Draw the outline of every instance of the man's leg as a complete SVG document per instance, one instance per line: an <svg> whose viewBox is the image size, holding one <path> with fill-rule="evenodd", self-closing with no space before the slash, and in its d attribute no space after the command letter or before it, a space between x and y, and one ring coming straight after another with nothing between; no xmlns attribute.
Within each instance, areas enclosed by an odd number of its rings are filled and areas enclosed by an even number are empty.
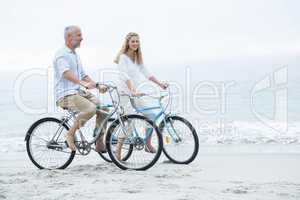
<svg viewBox="0 0 300 200"><path fill-rule="evenodd" d="M117 142L115 152L115 156L117 160L121 161L122 148L124 141L126 137L126 133L123 132L122 129L119 129L120 132L115 134L117 134ZM128 98L129 97L121 96L120 99L120 103L123 107L125 114L129 114L132 113L133 110L132 109L131 104ZM131 130L127 131L130 132L130 131Z"/></svg>
<svg viewBox="0 0 300 200"><path fill-rule="evenodd" d="M104 123L102 128L101 131L100 136L96 142L96 151L98 152L102 151L100 152L106 152L105 138L106 135L105 135L107 127L107 123ZM108 115L100 111L97 111L96 122L96 130L100 130L99 129L103 121L107 116Z"/></svg>
<svg viewBox="0 0 300 200"><path fill-rule="evenodd" d="M100 135L96 142L96 147L95 147L97 152L106 152L106 146L104 141L106 129L107 123L105 123L102 128L101 131ZM106 112L108 112L108 110L103 110L104 112L99 111L96 111L96 117L95 130L95 134L97 134L101 127L101 125L103 121L107 116ZM92 102L96 105L100 105L100 101L90 92L87 92L86 98L90 101Z"/></svg>
<svg viewBox="0 0 300 200"><path fill-rule="evenodd" d="M74 136L76 132L76 131L79 127L79 124L76 120L75 122L71 128L69 130L65 138L67 143L69 147L72 151L76 151L76 147L74 141Z"/></svg>
<svg viewBox="0 0 300 200"><path fill-rule="evenodd" d="M87 120L88 121L96 112L96 106L91 102L87 99L77 94L75 95L68 96L58 103L59 106L68 108L68 109L80 111L73 125L68 132L66 136L66 140L71 150L75 152L76 148L74 141L74 136L76 132L76 130L83 126Z"/></svg>

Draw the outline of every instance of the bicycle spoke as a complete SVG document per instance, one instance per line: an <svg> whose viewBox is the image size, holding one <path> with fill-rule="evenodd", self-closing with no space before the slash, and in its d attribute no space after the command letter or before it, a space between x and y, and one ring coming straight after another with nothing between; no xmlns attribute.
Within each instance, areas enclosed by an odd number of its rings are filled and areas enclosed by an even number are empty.
<svg viewBox="0 0 300 200"><path fill-rule="evenodd" d="M186 120L180 117L176 116L173 118L169 118L164 125L162 132L164 140L164 152L169 159L173 162L181 164L186 164L192 162L195 158L198 152L198 138L196 132L190 123Z"/></svg>
<svg viewBox="0 0 300 200"><path fill-rule="evenodd" d="M161 137L159 133L154 127L141 116L135 118L133 117L124 121L124 125L123 130L127 130L126 134L121 131L121 123L118 124L114 129L113 133L108 133L112 135L110 135L110 139L109 143L111 148L107 148L111 151L113 161L122 169L128 169L143 170L147 169L153 165L157 160L161 152L161 143L162 145ZM119 142L121 147L121 153L122 161L117 160L115 148ZM151 141L153 148L158 151L151 153L147 152L146 145ZM117 144L113 144L113 139L117 137ZM127 156L127 159L122 159ZM149 127L153 127L150 130ZM125 138L121 140L120 138ZM148 131L151 130L151 133ZM126 155L130 154L130 156Z"/></svg>
<svg viewBox="0 0 300 200"><path fill-rule="evenodd" d="M64 140L64 135L67 131L66 127L62 127L60 120L53 118L45 118L36 122L33 126L34 128L30 129L30 136L26 143L28 153L30 158L36 166L40 168L55 169L59 168L63 168L67 166L73 158L75 154L74 152L63 150ZM51 136L53 139L54 134L56 142L51 140ZM61 150L58 149L61 148Z"/></svg>

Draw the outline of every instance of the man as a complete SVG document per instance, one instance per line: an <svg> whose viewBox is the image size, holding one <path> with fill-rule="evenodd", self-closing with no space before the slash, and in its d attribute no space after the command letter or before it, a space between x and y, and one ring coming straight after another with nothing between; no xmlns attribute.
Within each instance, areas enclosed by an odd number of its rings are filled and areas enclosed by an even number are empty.
<svg viewBox="0 0 300 200"><path fill-rule="evenodd" d="M86 122L97 113L95 130L100 127L102 120L107 116L103 113L98 111L96 113L96 105L100 103L96 97L90 91L80 89L80 85L88 89L96 88L96 83L84 72L79 56L74 50L79 47L82 40L83 40L81 30L78 26L69 26L65 28L64 36L65 40L65 46L56 52L54 63L55 89L55 93L57 105L65 109L80 111L73 125L68 132L66 136L66 141L69 147L72 151L76 151L76 147L74 141L74 137L76 130L83 126ZM103 134L102 134L96 142L96 151L105 151L105 145L103 141ZM99 87L100 92L103 93L108 89L104 87Z"/></svg>

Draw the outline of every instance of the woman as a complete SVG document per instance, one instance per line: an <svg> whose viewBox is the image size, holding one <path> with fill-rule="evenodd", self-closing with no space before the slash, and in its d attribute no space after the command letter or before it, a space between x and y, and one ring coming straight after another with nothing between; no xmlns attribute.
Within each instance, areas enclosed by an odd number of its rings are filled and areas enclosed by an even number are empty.
<svg viewBox="0 0 300 200"><path fill-rule="evenodd" d="M137 33L132 32L127 34L123 45L115 60L118 65L118 69L120 73L119 80L119 87L120 91L130 94L134 96L143 96L142 92L137 90L137 88L142 82L142 77L143 77L153 82L159 86L163 89L167 89L168 85L167 83L163 83L154 77L147 69L143 64L143 60L140 43L139 37ZM125 112L130 112L130 108L128 107L129 103L130 105L128 97L121 97L121 103L125 109ZM122 140L119 139L116 148L116 158L121 161L121 152ZM147 142L145 150L150 153L155 153L156 151L152 144L150 138ZM142 100L136 100L136 106L141 107L147 107ZM148 113L143 114L153 120L154 114Z"/></svg>

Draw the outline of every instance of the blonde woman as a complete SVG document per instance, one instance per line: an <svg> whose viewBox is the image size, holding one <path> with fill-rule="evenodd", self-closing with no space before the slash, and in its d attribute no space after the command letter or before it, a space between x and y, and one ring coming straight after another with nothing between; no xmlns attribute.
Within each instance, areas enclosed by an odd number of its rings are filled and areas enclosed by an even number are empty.
<svg viewBox="0 0 300 200"><path fill-rule="evenodd" d="M139 36L137 33L132 32L127 34L123 45L115 60L118 65L118 69L120 73L119 80L119 88L122 92L136 96L141 96L144 94L142 91L138 91L137 88L145 79L145 78L153 82L163 89L167 89L168 85L167 83L163 83L157 79L148 70L144 65ZM129 99L125 97L121 97L121 103L125 109L125 112L130 112L130 108L128 107L129 103ZM121 151L122 141L118 140L116 151L116 158L121 161ZM150 153L154 153L156 152L155 148L151 145L151 138L147 142L145 150ZM140 100L136 100L136 106L141 107L147 107L144 102ZM144 113L145 116L153 120L155 115L154 113Z"/></svg>

